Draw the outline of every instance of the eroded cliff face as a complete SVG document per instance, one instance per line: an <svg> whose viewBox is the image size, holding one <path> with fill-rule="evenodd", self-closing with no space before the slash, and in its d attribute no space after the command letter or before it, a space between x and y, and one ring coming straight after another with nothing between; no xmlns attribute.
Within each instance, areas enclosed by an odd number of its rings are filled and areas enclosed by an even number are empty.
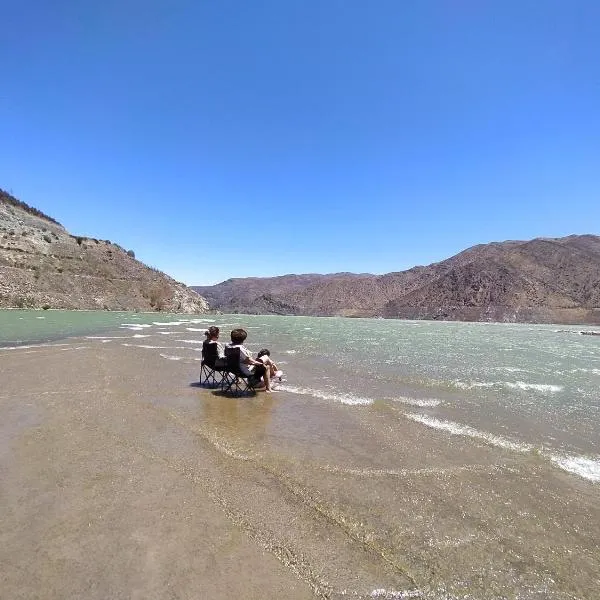
<svg viewBox="0 0 600 600"><path fill-rule="evenodd" d="M214 308L227 312L297 314L321 316L334 315L396 318L523 322L600 323L600 237L592 235L574 236L561 238L493 243L472 247L444 261L380 276L344 273L327 275L288 275L275 278L229 280L215 286L194 288L208 298Z"/></svg>
<svg viewBox="0 0 600 600"><path fill-rule="evenodd" d="M106 241L71 235L57 222L22 203L0 189L0 308L16 307L23 308L99 309L133 311L157 311L191 313L206 313L209 308L205 299L189 288L164 274L143 264L135 259L132 251L128 252L116 244Z"/></svg>

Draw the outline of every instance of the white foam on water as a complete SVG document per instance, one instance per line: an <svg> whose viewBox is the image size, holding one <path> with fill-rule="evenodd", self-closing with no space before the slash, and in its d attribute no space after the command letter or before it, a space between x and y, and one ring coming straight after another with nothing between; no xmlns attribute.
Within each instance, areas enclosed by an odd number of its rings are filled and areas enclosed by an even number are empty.
<svg viewBox="0 0 600 600"><path fill-rule="evenodd" d="M531 451L533 446L523 443L516 442L487 432L480 431L467 425L451 421L443 420L428 416L414 413L407 413L406 417L429 427L447 432L453 435L464 436L482 440L492 445L522 453Z"/></svg>
<svg viewBox="0 0 600 600"><path fill-rule="evenodd" d="M398 397L392 398L393 401L398 402L412 406L423 407L423 408L430 407L435 407L440 405L443 401L436 399L422 399L400 396Z"/></svg>
<svg viewBox="0 0 600 600"><path fill-rule="evenodd" d="M125 328L129 327L129 328L133 327L134 328L148 328L153 326L149 324L138 324L126 323L122 323L119 327Z"/></svg>
<svg viewBox="0 0 600 600"><path fill-rule="evenodd" d="M295 354L298 352L295 350L286 350L285 353L288 354Z"/></svg>
<svg viewBox="0 0 600 600"><path fill-rule="evenodd" d="M86 336L85 339L91 339L106 340L111 341L109 340L120 339L130 339L130 336Z"/></svg>
<svg viewBox="0 0 600 600"><path fill-rule="evenodd" d="M180 334L180 332L176 331L157 331L156 333L160 335L167 335Z"/></svg>
<svg viewBox="0 0 600 600"><path fill-rule="evenodd" d="M566 455L562 456L558 455L550 455L549 457L552 462L562 469L569 472L594 482L600 482L600 457L592 458L584 456L580 456Z"/></svg>
<svg viewBox="0 0 600 600"><path fill-rule="evenodd" d="M101 343L109 343L113 340L109 339L103 339L102 338Z"/></svg>
<svg viewBox="0 0 600 600"><path fill-rule="evenodd" d="M53 347L68 346L68 343L59 343L53 344L45 343L47 344L41 343L43 344L34 344L28 345L14 346L0 347L0 351L17 350L36 348L49 347Z"/></svg>
<svg viewBox="0 0 600 600"><path fill-rule="evenodd" d="M180 320L180 321L160 322L153 322L153 325L160 326L169 326L173 325L174 326L183 324L189 322L188 320Z"/></svg>
<svg viewBox="0 0 600 600"><path fill-rule="evenodd" d="M450 383L457 388L466 390L476 388L505 387L511 389L518 389L524 391L536 391L542 393L555 393L563 390L565 386L550 384L543 384L529 383L521 381L514 382L504 381L470 381L466 382L459 380L455 380Z"/></svg>
<svg viewBox="0 0 600 600"><path fill-rule="evenodd" d="M135 347L149 349L185 349L185 347L157 346L152 345L136 344L122 343L123 346L130 347Z"/></svg>
<svg viewBox="0 0 600 600"><path fill-rule="evenodd" d="M574 373L579 372L590 373L598 375L600 375L600 369L594 368L589 369L587 368L575 368L577 369L573 369L569 372Z"/></svg>
<svg viewBox="0 0 600 600"><path fill-rule="evenodd" d="M423 592L416 590L407 590L403 591L391 590L387 590L383 588L373 590L370 594L370 598L376 598L386 600L401 600L413 598L423 598Z"/></svg>
<svg viewBox="0 0 600 600"><path fill-rule="evenodd" d="M36 319L44 319L47 317L41 316L37 316Z"/></svg>
<svg viewBox="0 0 600 600"><path fill-rule="evenodd" d="M183 357L176 356L160 353L160 357L164 358L168 360L177 361L182 360L185 358Z"/></svg>
<svg viewBox="0 0 600 600"><path fill-rule="evenodd" d="M217 320L211 319L201 318L203 319L190 319L188 322L195 324L206 323L206 322L211 323L213 323Z"/></svg>
<svg viewBox="0 0 600 600"><path fill-rule="evenodd" d="M349 405L369 405L374 402L372 399L355 396L351 394L337 394L309 388L299 387L283 384L279 386L280 390L292 393L306 395L310 395L317 398L338 402Z"/></svg>
<svg viewBox="0 0 600 600"><path fill-rule="evenodd" d="M134 338L143 338L152 337L148 334L134 334L134 335L130 337Z"/></svg>
<svg viewBox="0 0 600 600"><path fill-rule="evenodd" d="M203 344L203 341L201 340L191 340L180 339L174 341L179 342L191 344Z"/></svg>
<svg viewBox="0 0 600 600"><path fill-rule="evenodd" d="M202 328L186 327L187 332L188 331L199 332L203 332L206 330Z"/></svg>
<svg viewBox="0 0 600 600"><path fill-rule="evenodd" d="M526 391L532 390L547 393L554 393L562 391L564 388L564 386L548 384L535 384L518 381L514 383L509 382L505 382L505 386L512 389L520 389Z"/></svg>

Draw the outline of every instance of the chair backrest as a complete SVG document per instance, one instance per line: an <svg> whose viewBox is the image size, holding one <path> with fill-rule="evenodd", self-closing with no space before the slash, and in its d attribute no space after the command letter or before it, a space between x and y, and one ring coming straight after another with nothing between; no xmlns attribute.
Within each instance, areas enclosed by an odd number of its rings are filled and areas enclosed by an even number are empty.
<svg viewBox="0 0 600 600"><path fill-rule="evenodd" d="M240 348L225 346L226 370L240 377L247 377L240 369Z"/></svg>
<svg viewBox="0 0 600 600"><path fill-rule="evenodd" d="M218 348L217 343L211 343L207 340L204 340L202 348L202 355L204 363L210 367L214 369L216 361L218 357Z"/></svg>

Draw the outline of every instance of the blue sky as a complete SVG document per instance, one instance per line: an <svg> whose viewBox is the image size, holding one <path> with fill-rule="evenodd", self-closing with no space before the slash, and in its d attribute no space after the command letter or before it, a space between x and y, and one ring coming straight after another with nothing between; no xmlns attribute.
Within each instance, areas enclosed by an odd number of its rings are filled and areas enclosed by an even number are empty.
<svg viewBox="0 0 600 600"><path fill-rule="evenodd" d="M234 277L341 271L384 273L440 260L476 243L600 232L600 3L595 0L375 0L218 0L0 1L0 74L0 186L63 223L72 234L108 239L136 252L138 258L189 284L210 284Z"/></svg>

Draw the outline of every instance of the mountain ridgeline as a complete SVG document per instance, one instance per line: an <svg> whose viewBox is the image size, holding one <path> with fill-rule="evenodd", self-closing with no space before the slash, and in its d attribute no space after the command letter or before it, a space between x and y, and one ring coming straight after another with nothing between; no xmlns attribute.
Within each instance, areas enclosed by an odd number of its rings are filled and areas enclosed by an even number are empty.
<svg viewBox="0 0 600 600"><path fill-rule="evenodd" d="M600 324L600 237L593 235L573 235L562 238L540 238L527 241L508 241L475 246L441 262L383 275L341 273L325 275L314 274L259 278L230 279L214 286L193 286L195 290L206 298L212 308L229 313L304 315L481 321L579 323Z"/></svg>
<svg viewBox="0 0 600 600"><path fill-rule="evenodd" d="M208 311L206 301L195 292L161 272L136 261L133 250L127 251L111 241L71 235L60 223L36 209L18 200L0 189L0 308L35 308L98 309L132 311L161 311L191 313L204 313Z"/></svg>

